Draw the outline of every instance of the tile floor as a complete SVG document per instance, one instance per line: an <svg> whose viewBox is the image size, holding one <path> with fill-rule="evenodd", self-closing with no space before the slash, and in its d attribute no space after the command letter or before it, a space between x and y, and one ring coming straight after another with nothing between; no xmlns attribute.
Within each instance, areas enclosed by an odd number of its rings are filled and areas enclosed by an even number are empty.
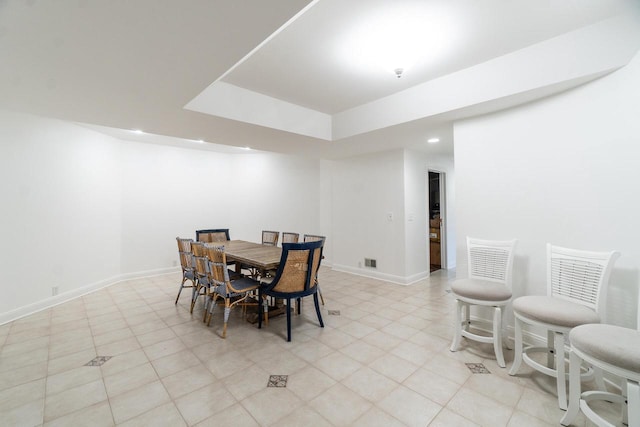
<svg viewBox="0 0 640 427"><path fill-rule="evenodd" d="M240 308L232 311L227 339L220 338L223 310L218 308L209 328L202 323L202 302L191 316L188 311L189 291L185 290L178 305L174 305L179 274L171 274L121 283L38 313L0 326L0 426L9 426L281 426L557 426L563 412L557 408L554 383L523 366L521 375L512 377L496 365L490 345L465 343L462 351L450 353L453 299L447 291L451 273L442 270L412 286L402 286L324 269L319 276L326 304L323 308L325 329L318 326L311 298L305 299L302 316L293 316L292 342L286 342L286 316L275 318L260 330L244 319ZM267 387L272 375L284 376L286 387ZM467 365L483 364L490 373L473 374ZM588 426L582 414L575 425ZM92 366L87 365L97 357L104 357ZM505 352L509 362L513 352Z"/></svg>

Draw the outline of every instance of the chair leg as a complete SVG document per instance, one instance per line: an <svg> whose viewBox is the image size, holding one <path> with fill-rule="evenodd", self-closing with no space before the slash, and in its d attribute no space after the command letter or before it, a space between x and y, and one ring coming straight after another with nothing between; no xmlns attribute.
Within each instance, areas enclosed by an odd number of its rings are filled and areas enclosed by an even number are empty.
<svg viewBox="0 0 640 427"><path fill-rule="evenodd" d="M462 308L463 303L459 300L456 300L456 311L454 333L454 337L452 343L450 347L450 351L454 352L458 350L461 341L462 319Z"/></svg>
<svg viewBox="0 0 640 427"><path fill-rule="evenodd" d="M206 322L208 327L210 324L211 320L216 304L218 296L218 294L214 294L212 298L211 299L207 317Z"/></svg>
<svg viewBox="0 0 640 427"><path fill-rule="evenodd" d="M320 309L319 304L318 298L318 294L317 292L313 294L314 302L315 307L317 316L321 327L324 327L323 319L322 318Z"/></svg>
<svg viewBox="0 0 640 427"><path fill-rule="evenodd" d="M257 316L258 320L258 329L261 329L262 324L264 299L262 293L259 288L258 293Z"/></svg>
<svg viewBox="0 0 640 427"><path fill-rule="evenodd" d="M318 285L318 293L320 297L321 302L324 307L325 303L325 302L321 291Z"/></svg>
<svg viewBox="0 0 640 427"><path fill-rule="evenodd" d="M190 312L192 315L194 308L195 304L198 296L200 293L201 286L202 285L198 284L193 288L192 295L192 299L190 308Z"/></svg>
<svg viewBox="0 0 640 427"><path fill-rule="evenodd" d="M269 304L267 296L263 296L262 299L262 303L263 315L266 327L269 323Z"/></svg>
<svg viewBox="0 0 640 427"><path fill-rule="evenodd" d="M290 342L291 340L291 299L287 297L287 307L286 311L287 323L287 341Z"/></svg>
<svg viewBox="0 0 640 427"><path fill-rule="evenodd" d="M558 397L558 402L560 409L567 410L567 395L566 386L565 363L564 340L564 334L555 332L554 347L556 362L556 370L557 378L556 376Z"/></svg>
<svg viewBox="0 0 640 427"><path fill-rule="evenodd" d="M626 388L627 390L627 400L628 404L626 405L628 409L627 415L628 427L640 427L640 385L638 382L627 380Z"/></svg>
<svg viewBox="0 0 640 427"><path fill-rule="evenodd" d="M569 403L567 411L561 420L560 423L565 426L572 424L579 412L581 393L581 385L580 370L581 360L573 351L570 355L570 371L569 375L570 379L569 390Z"/></svg>
<svg viewBox="0 0 640 427"><path fill-rule="evenodd" d="M225 297L224 321L222 337L222 338L226 338L226 334L228 321L230 313L231 308L230 307L230 299Z"/></svg>
<svg viewBox="0 0 640 427"><path fill-rule="evenodd" d="M494 307L493 332L493 339L494 349L498 366L505 368L506 366L503 354L502 343L502 325L501 321L502 317L502 311L500 307Z"/></svg>
<svg viewBox="0 0 640 427"><path fill-rule="evenodd" d="M184 276L181 285L180 283L179 291L176 298L175 303L176 306L179 299L179 298L184 287L184 283L185 283L187 279Z"/></svg>
<svg viewBox="0 0 640 427"><path fill-rule="evenodd" d="M515 351L513 363L508 375L516 375L522 362L523 343L522 340L522 322L516 317L515 321L514 336L514 347Z"/></svg>
<svg viewBox="0 0 640 427"><path fill-rule="evenodd" d="M594 372L594 382L596 383L596 387L601 391L607 391L606 384L605 386L603 375L603 370L600 368L593 366L592 367L592 368Z"/></svg>

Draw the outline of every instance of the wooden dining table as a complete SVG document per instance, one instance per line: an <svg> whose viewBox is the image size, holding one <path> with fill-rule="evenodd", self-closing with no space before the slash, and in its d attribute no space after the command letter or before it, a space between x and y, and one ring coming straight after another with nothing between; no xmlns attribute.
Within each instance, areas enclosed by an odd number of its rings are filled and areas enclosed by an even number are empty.
<svg viewBox="0 0 640 427"><path fill-rule="evenodd" d="M240 265L254 268L259 271L262 276L268 271L272 271L277 269L279 265L282 252L281 247L265 245L258 243L240 240L231 240L224 242L220 242L220 246L224 246L227 260L228 263L235 263L237 270Z"/></svg>

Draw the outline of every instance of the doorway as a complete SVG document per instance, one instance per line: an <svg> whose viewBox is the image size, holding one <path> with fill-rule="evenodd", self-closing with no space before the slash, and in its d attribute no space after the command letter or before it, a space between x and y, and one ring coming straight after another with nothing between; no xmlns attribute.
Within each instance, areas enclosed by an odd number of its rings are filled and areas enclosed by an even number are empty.
<svg viewBox="0 0 640 427"><path fill-rule="evenodd" d="M445 245L445 239L443 233L444 230L443 223L445 211L444 206L444 173L437 171L428 171L429 211L429 260L431 272L446 268Z"/></svg>

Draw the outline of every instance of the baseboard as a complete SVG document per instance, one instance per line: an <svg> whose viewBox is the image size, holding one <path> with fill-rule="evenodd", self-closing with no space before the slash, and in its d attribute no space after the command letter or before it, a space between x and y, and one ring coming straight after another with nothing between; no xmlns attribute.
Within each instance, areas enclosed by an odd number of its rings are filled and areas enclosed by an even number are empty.
<svg viewBox="0 0 640 427"><path fill-rule="evenodd" d="M332 270L343 272L365 277L372 278L397 284L405 285L409 285L429 277L429 271L426 271L409 276L400 276L383 273L378 272L369 268L365 269L361 268L357 268L345 265L333 264L332 266Z"/></svg>
<svg viewBox="0 0 640 427"><path fill-rule="evenodd" d="M21 318L53 307L79 297L113 285L128 280L150 277L172 273L179 271L179 268L172 267L167 268L130 273L122 274L77 288L19 308L0 314L0 325L16 320Z"/></svg>

